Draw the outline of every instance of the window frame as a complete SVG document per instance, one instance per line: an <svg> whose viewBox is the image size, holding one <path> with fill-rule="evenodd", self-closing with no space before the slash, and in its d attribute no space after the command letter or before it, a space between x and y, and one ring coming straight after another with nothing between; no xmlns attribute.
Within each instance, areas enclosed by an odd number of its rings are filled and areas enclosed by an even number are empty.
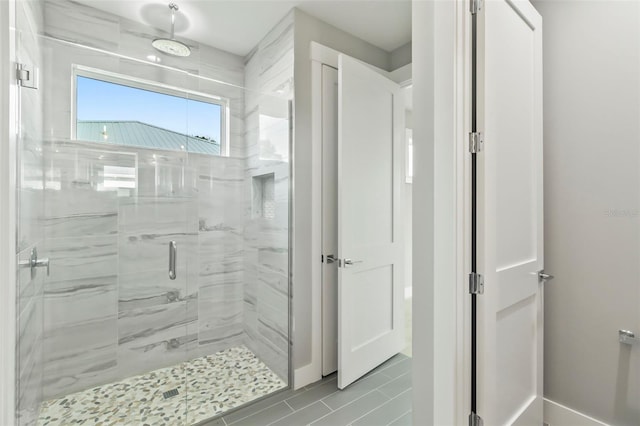
<svg viewBox="0 0 640 426"><path fill-rule="evenodd" d="M84 66L76 64L72 64L72 79L71 86L72 90L71 111L71 140L77 140L77 106L78 92L77 81L78 77L83 77L119 85L182 98L188 100L193 100L203 102L220 106L220 148L220 156L230 157L230 122L229 99L196 91L181 88L150 80L142 79L126 75Z"/></svg>

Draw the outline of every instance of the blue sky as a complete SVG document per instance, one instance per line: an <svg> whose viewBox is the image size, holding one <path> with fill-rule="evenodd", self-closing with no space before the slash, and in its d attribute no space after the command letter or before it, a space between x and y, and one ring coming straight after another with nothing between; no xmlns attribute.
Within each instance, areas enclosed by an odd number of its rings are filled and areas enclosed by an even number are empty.
<svg viewBox="0 0 640 426"><path fill-rule="evenodd" d="M79 76L77 80L77 120L82 121L100 120L119 121L139 121L192 136L205 136L220 142L220 106L212 104L125 86Z"/></svg>

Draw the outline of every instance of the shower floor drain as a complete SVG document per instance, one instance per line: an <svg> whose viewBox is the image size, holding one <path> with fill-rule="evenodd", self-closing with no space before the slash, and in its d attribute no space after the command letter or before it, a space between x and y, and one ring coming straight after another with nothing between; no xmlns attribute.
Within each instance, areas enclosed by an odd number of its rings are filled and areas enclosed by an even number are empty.
<svg viewBox="0 0 640 426"><path fill-rule="evenodd" d="M164 399L167 399L175 396L178 395L178 389L173 389L163 393Z"/></svg>

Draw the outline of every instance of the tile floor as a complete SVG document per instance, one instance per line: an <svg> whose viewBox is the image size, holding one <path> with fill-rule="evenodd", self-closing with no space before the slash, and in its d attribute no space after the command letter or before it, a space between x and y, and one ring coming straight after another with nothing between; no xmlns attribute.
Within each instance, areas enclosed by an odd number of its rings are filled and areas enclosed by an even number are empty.
<svg viewBox="0 0 640 426"><path fill-rule="evenodd" d="M341 391L337 389L335 373L316 383L295 391L284 391L212 421L202 423L198 426L302 426L306 425L321 426L411 426L411 362L411 358L403 354L398 354L352 385Z"/></svg>
<svg viewBox="0 0 640 426"><path fill-rule="evenodd" d="M122 381L97 387L43 403L38 421L38 426L83 424L102 425L147 425L151 426L195 424L283 388L287 385L248 349L244 345L221 351L213 355L195 359L173 366L128 378ZM165 399L164 392L176 389L178 393Z"/></svg>

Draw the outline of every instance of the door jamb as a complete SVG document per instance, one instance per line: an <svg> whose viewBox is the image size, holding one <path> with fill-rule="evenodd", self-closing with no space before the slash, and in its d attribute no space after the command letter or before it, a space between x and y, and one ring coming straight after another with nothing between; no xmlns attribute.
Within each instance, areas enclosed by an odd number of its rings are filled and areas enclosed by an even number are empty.
<svg viewBox="0 0 640 426"><path fill-rule="evenodd" d="M0 129L2 133L0 147L0 288L2 292L0 299L0 348L9 348L0 352L0 395L0 424L13 424L15 413L15 383L16 307L16 191L16 146L17 142L16 105L18 90L14 72L15 42L15 1L0 2L0 26L2 33L0 41Z"/></svg>

